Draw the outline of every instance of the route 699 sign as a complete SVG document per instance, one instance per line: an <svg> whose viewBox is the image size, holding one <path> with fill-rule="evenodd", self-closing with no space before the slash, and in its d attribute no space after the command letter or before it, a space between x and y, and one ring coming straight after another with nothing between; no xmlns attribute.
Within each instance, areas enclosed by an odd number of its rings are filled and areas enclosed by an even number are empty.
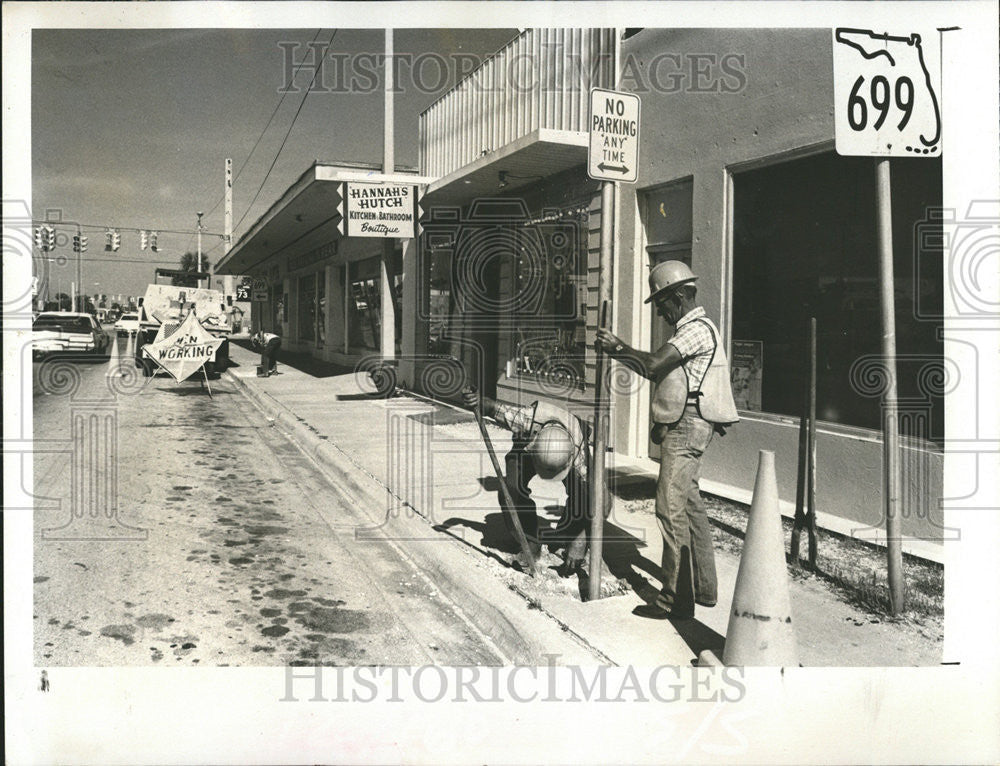
<svg viewBox="0 0 1000 766"><path fill-rule="evenodd" d="M833 52L836 152L846 156L916 157L936 157L941 155L940 44L938 31L922 33L896 33L854 28L835 28L833 32Z"/></svg>

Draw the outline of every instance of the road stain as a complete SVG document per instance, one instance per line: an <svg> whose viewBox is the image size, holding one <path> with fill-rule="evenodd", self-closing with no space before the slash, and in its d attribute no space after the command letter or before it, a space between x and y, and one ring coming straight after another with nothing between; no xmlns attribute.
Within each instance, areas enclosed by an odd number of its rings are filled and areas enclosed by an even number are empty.
<svg viewBox="0 0 1000 766"><path fill-rule="evenodd" d="M104 626L100 630L100 635L122 641L127 646L133 644L136 631L135 626L128 624L116 624Z"/></svg>
<svg viewBox="0 0 1000 766"><path fill-rule="evenodd" d="M192 489L193 487L185 485L176 485L172 487L173 490L182 491L187 491Z"/></svg>
<svg viewBox="0 0 1000 766"><path fill-rule="evenodd" d="M281 637L288 633L290 629L280 625L272 625L261 630L262 634L269 637Z"/></svg>
<svg viewBox="0 0 1000 766"><path fill-rule="evenodd" d="M271 608L263 608L259 610L261 615L269 618L274 617L278 617L281 613L281 609Z"/></svg>
<svg viewBox="0 0 1000 766"><path fill-rule="evenodd" d="M253 563L253 558L248 556L229 558L229 563L235 566L240 566L249 564Z"/></svg>
<svg viewBox="0 0 1000 766"><path fill-rule="evenodd" d="M42 583L48 581L50 578L47 576L35 576L33 582L36 583Z"/></svg>
<svg viewBox="0 0 1000 766"><path fill-rule="evenodd" d="M248 534L257 537L261 537L271 535L281 535L286 534L290 531L288 527L261 525L243 525Z"/></svg>
<svg viewBox="0 0 1000 766"><path fill-rule="evenodd" d="M277 588L264 593L264 596L278 600L296 597L301 597L306 595L308 591L302 590L292 590Z"/></svg>
<svg viewBox="0 0 1000 766"><path fill-rule="evenodd" d="M161 630L169 624L175 622L175 618L165 614L159 613L154 613L140 616L136 621L137 624L145 628L149 628L155 630Z"/></svg>

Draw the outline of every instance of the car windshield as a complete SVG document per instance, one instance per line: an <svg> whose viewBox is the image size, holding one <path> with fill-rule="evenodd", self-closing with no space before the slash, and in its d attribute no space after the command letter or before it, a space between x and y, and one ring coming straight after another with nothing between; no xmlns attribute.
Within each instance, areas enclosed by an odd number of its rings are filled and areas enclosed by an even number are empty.
<svg viewBox="0 0 1000 766"><path fill-rule="evenodd" d="M89 318L81 317L68 317L40 316L33 324L33 329L38 330L60 330L70 332L90 332L92 328Z"/></svg>
<svg viewBox="0 0 1000 766"><path fill-rule="evenodd" d="M137 314L125 314L121 316L121 321L137 320L138 316Z"/></svg>

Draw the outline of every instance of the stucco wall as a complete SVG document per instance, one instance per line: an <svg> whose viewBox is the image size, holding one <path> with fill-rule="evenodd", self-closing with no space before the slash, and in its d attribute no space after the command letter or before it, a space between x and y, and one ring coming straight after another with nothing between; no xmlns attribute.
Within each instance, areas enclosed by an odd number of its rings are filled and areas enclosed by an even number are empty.
<svg viewBox="0 0 1000 766"><path fill-rule="evenodd" d="M620 335L638 348L649 348L651 317L649 306L642 304L648 271L639 212L642 192L690 176L693 182L692 268L699 276L699 300L718 323L727 343L731 338L731 271L729 233L729 173L735 169L831 147L834 135L832 62L830 30L646 30L623 42L622 54L625 65L621 89L639 92L642 99L639 179L635 185L620 184L616 254L616 327ZM877 432L860 432L856 436L835 427L818 435L817 510L866 525L881 526L882 446ZM739 490L734 496L753 488L758 449L775 450L781 499L795 502L798 424L764 415L745 419L724 438L715 440L703 464L703 478ZM942 491L943 458L937 450L904 449L904 535L923 538L941 539L939 501ZM648 456L648 384L641 385L638 395L621 396L616 400L615 449L639 458Z"/></svg>

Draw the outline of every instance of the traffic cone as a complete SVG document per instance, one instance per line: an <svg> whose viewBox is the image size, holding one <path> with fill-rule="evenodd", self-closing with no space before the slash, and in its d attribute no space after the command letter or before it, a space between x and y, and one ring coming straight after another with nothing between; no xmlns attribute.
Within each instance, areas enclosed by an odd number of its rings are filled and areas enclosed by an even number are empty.
<svg viewBox="0 0 1000 766"><path fill-rule="evenodd" d="M744 544L736 582L723 654L722 665L731 666L798 666L798 652L791 614L789 588L775 471L774 452L761 450ZM704 664L713 664L712 659L703 657Z"/></svg>
<svg viewBox="0 0 1000 766"><path fill-rule="evenodd" d="M120 366L120 358L118 350L118 339L116 334L112 336L111 349L109 355L108 369L106 373L108 377L119 375L121 371Z"/></svg>
<svg viewBox="0 0 1000 766"><path fill-rule="evenodd" d="M132 357L135 351L134 344L135 340L133 332L129 331L128 334L128 340L126 350L126 357Z"/></svg>

